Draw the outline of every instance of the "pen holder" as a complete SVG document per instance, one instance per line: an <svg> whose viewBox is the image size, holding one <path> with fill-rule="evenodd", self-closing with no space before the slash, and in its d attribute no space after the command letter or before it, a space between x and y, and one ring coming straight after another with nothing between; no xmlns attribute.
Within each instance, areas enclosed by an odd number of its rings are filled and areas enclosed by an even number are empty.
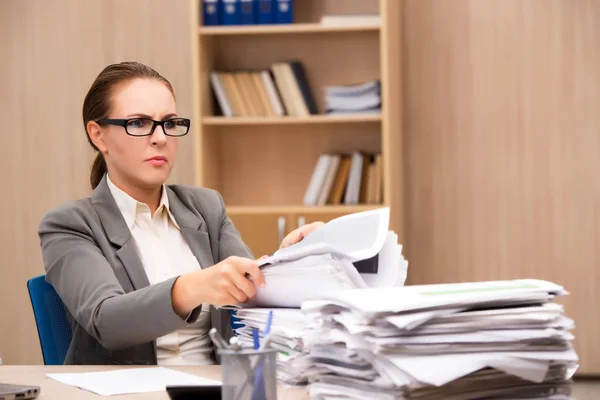
<svg viewBox="0 0 600 400"><path fill-rule="evenodd" d="M245 349L241 350L219 349L218 353L221 359L222 377L222 400L277 400L277 387L276 368L278 349L270 349L260 350Z"/></svg>

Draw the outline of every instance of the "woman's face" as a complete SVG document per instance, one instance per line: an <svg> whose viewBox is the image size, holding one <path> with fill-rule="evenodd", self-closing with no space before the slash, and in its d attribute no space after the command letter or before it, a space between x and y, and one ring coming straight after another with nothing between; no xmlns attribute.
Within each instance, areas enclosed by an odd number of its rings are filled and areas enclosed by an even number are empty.
<svg viewBox="0 0 600 400"><path fill-rule="evenodd" d="M163 184L169 176L174 164L178 146L178 138L165 135L162 127L157 125L151 136L132 136L127 134L124 127L112 125L96 125L94 129L88 123L88 131L94 142L104 156L112 182L127 186L132 186L142 189L154 189ZM117 86L111 99L111 109L106 119L120 119L147 118L160 121L172 118L177 116L175 100L169 89L160 81L153 79L136 79ZM133 122L133 126L139 126L140 122Z"/></svg>

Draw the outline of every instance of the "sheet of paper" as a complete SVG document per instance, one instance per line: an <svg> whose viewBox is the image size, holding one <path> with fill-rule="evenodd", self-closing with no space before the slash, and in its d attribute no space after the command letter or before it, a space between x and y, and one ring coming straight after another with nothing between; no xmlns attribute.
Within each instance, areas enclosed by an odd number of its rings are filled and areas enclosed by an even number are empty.
<svg viewBox="0 0 600 400"><path fill-rule="evenodd" d="M299 308L304 301L312 297L333 293L344 290L369 287L365 280L370 274L359 274L357 270L349 260L338 258L331 254L320 254L318 255L311 255L295 261L284 261L273 265L265 266L262 269L266 284L264 288L259 288L254 299L238 306L242 308L268 307ZM386 286L391 282L395 284L403 284L406 276L407 265L400 253L384 263L380 263L377 275L373 274L374 279L369 282L374 285L381 284ZM389 247L393 250L397 248L395 243L389 243Z"/></svg>
<svg viewBox="0 0 600 400"><path fill-rule="evenodd" d="M471 304L486 305L499 305L544 302L551 300L555 294L561 294L566 293L562 287L552 283L539 280L526 279L522 280L482 282L411 286L388 288L373 288L343 291L324 296L315 297L319 306L325 301L365 313L390 313L407 312L437 307L442 308L455 308ZM305 310L310 310L314 306L309 299L301 306Z"/></svg>
<svg viewBox="0 0 600 400"><path fill-rule="evenodd" d="M332 253L342 255L352 262L373 257L380 251L386 239L389 226L389 219L390 211L389 206L377 209L342 216L328 222L308 235L301 241L291 246L279 250L271 256L259 261L259 265L274 264L282 261L295 260L311 254Z"/></svg>
<svg viewBox="0 0 600 400"><path fill-rule="evenodd" d="M402 336L378 338L374 337L368 337L367 340L372 343L381 345L392 344L427 344L446 343L450 344L455 343L498 343L556 338L557 339L570 340L574 338L570 333L562 330L548 329L535 329L527 330L522 329L518 330L497 330L481 331L427 335Z"/></svg>
<svg viewBox="0 0 600 400"><path fill-rule="evenodd" d="M539 382L547 372L549 364L548 360L531 360L507 357L500 352L493 354L457 354L422 356L390 355L385 357L398 368L412 376L420 382L436 386L440 386L484 368L497 366L506 373L520 377L524 379L534 378L533 382ZM435 369L430 367L436 365Z"/></svg>
<svg viewBox="0 0 600 400"><path fill-rule="evenodd" d="M402 330L411 330L418 327L431 320L442 317L446 315L458 313L464 309L459 308L451 308L447 309L435 310L430 311L401 314L397 314L385 317L385 320Z"/></svg>
<svg viewBox="0 0 600 400"><path fill-rule="evenodd" d="M305 262L301 267L291 264L281 264L263 270L266 284L264 288L258 288L256 297L252 300L240 305L242 307L270 307L299 308L303 301L312 295L335 292L356 287L343 267L329 255L313 256L315 263L309 264ZM358 273L354 268L354 272L358 277Z"/></svg>
<svg viewBox="0 0 600 400"><path fill-rule="evenodd" d="M365 284L363 287L394 287L404 285L407 275L408 265L408 261L403 258L402 253L402 245L398 244L398 236L392 232L388 232L387 238L378 255L378 262L379 268L377 274L365 273L360 275Z"/></svg>
<svg viewBox="0 0 600 400"><path fill-rule="evenodd" d="M167 386L183 385L198 386L222 385L220 381L212 380L170 369L162 367L151 367L149 368L141 368L123 369L111 371L82 373L67 373L47 374L47 376L64 384L75 386L94 393L105 396L153 392L164 391Z"/></svg>

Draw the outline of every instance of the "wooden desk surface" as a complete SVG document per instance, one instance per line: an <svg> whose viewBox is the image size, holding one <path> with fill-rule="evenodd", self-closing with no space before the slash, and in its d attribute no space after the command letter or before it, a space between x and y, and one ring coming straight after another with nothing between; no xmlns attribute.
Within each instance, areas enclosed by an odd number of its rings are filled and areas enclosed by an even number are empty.
<svg viewBox="0 0 600 400"><path fill-rule="evenodd" d="M98 400L104 398L114 400L124 399L129 400L168 400L169 398L166 392L160 392L131 395L104 397L61 383L47 377L46 373L64 373L105 371L123 368L127 366L28 366L6 365L0 367L0 383L36 385L41 387L41 393L38 400L49 400L62 399L66 400L75 399L87 400L91 399ZM600 379L593 380L576 380L574 385L573 398L577 400L595 400L600 399ZM211 379L221 380L219 366L193 367L169 367L171 368ZM290 389L284 389L281 385L278 389L278 400L308 400L308 395L304 388Z"/></svg>
<svg viewBox="0 0 600 400"><path fill-rule="evenodd" d="M169 400L167 392L158 392L133 395L113 396L108 397L102 396L67 385L61 383L47 377L46 373L96 372L127 368L127 366L41 366L35 365L27 366L8 365L0 367L0 383L34 385L41 386L40 400L70 399L85 400L93 399L98 400L104 398L115 400L123 399L132 400ZM186 367L172 367L167 367L211 379L221 379L219 366ZM278 400L305 400L309 397L304 388L285 389L279 385L278 390Z"/></svg>

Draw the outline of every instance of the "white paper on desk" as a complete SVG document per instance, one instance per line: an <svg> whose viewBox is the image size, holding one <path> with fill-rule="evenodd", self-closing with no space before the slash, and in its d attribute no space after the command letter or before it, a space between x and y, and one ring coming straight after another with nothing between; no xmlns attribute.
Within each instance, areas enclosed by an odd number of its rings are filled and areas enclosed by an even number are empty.
<svg viewBox="0 0 600 400"><path fill-rule="evenodd" d="M314 231L299 242L291 246L278 250L271 256L259 261L259 265L272 264L284 261L297 260L306 256L311 255L328 253L342 256L352 262L373 258L381 249L386 239L388 231L390 211L389 206L377 209L346 215L333 219Z"/></svg>
<svg viewBox="0 0 600 400"><path fill-rule="evenodd" d="M493 354L488 353L470 354L450 354L446 355L440 354L429 356L417 356L389 355L384 358L402 371L410 375L420 382L436 386L441 386L455 380L487 367L491 367L533 382L542 382L547 373L550 361L546 360L536 360L507 357L500 352ZM436 368L430 368L433 364Z"/></svg>
<svg viewBox="0 0 600 400"><path fill-rule="evenodd" d="M265 307L298 308L307 297L317 294L331 293L341 290L355 288L360 276L351 263L344 260L337 260L328 254L311 256L296 263L283 263L275 266L263 267L263 272L266 284L264 288L259 288L254 299L243 304L243 307Z"/></svg>
<svg viewBox="0 0 600 400"><path fill-rule="evenodd" d="M302 304L302 309L308 312L316 311L325 304L337 305L367 315L371 314L411 312L437 308L451 308L464 307L470 305L491 305L500 306L504 305L542 303L549 301L556 295L567 293L561 286L546 281L530 279L521 280L480 282L448 284L411 286L387 288L371 288L336 292L326 295L315 296L316 303L309 299Z"/></svg>
<svg viewBox="0 0 600 400"><path fill-rule="evenodd" d="M429 335L400 336L379 338L375 337L366 337L368 342L379 345L410 344L455 344L464 343L468 344L487 343L494 344L549 339L573 340L573 335L563 330L551 329L518 329L516 330L490 330L455 333L449 333Z"/></svg>
<svg viewBox="0 0 600 400"><path fill-rule="evenodd" d="M385 235L386 239L380 251L380 256L378 262L378 270L376 274L363 274L359 273L353 263L342 256L326 252L321 254L310 254L296 260L281 261L277 263L263 266L262 271L267 285L263 288L259 288L254 299L238 306L243 308L260 307L299 308L303 301L311 297L330 294L342 290L360 288L398 286L404 284L406 277L408 264L401 254L401 247L396 243L397 235L388 231Z"/></svg>
<svg viewBox="0 0 600 400"><path fill-rule="evenodd" d="M421 382L436 386L440 386L459 378L486 367L491 367L512 375L534 382L542 382L546 375L551 362L556 362L566 365L574 363L579 359L573 349L562 351L539 351L479 353L424 355L426 356L397 354L376 356L379 362L398 368ZM393 369L385 368L388 373L393 374ZM437 368L431 368L432 360ZM570 378L568 371L565 379Z"/></svg>
<svg viewBox="0 0 600 400"><path fill-rule="evenodd" d="M368 273L361 273L360 276L366 285L358 287L394 287L404 285L407 277L408 261L403 258L402 253L402 245L398 244L398 235L390 231L387 235L383 245L378 255L378 271L376 274Z"/></svg>
<svg viewBox="0 0 600 400"><path fill-rule="evenodd" d="M221 381L211 380L186 373L162 367L152 367L148 368L141 368L123 369L111 371L79 373L67 373L47 374L47 376L64 384L75 386L94 393L105 396L165 391L167 386L187 385L192 386L202 386L221 385Z"/></svg>
<svg viewBox="0 0 600 400"><path fill-rule="evenodd" d="M389 224L389 206L378 209L346 215L333 220L314 231L297 244L280 250L271 256L258 261L265 279L266 287L257 289L257 295L253 300L234 306L239 308L270 307L299 308L307 298L334 293L341 290L360 288L400 286L404 284L407 274L407 262L402 255L402 246L397 243L398 237L394 232L388 230ZM359 273L353 263L370 259L377 256L377 274Z"/></svg>

